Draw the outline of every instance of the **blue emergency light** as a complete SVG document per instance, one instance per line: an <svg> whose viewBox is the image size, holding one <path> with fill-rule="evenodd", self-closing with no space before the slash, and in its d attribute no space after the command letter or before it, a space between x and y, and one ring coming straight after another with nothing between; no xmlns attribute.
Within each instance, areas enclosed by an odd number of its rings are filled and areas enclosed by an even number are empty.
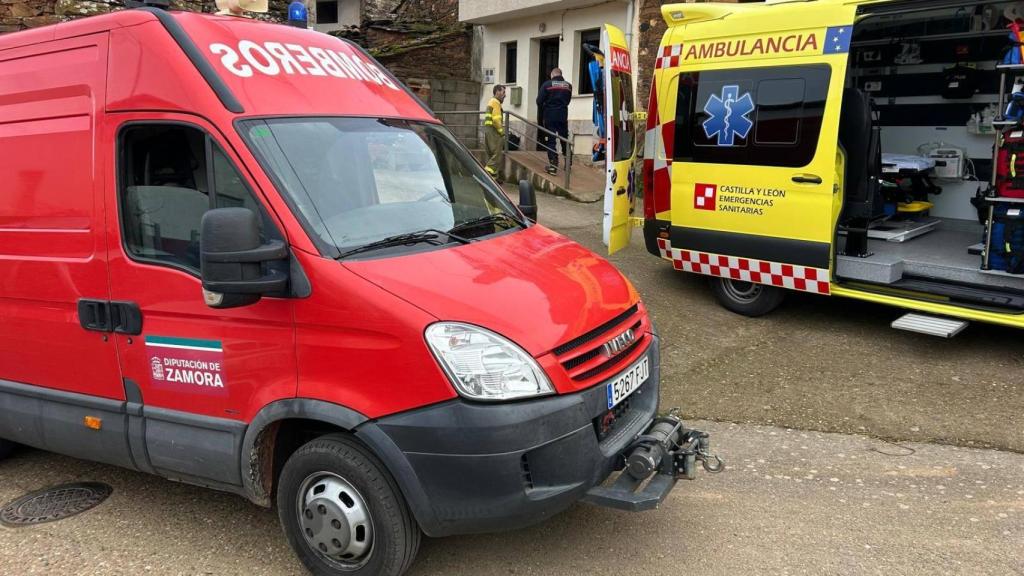
<svg viewBox="0 0 1024 576"><path fill-rule="evenodd" d="M304 3L299 0L295 0L289 4L288 11L288 23L293 26L305 28L308 26L308 11Z"/></svg>

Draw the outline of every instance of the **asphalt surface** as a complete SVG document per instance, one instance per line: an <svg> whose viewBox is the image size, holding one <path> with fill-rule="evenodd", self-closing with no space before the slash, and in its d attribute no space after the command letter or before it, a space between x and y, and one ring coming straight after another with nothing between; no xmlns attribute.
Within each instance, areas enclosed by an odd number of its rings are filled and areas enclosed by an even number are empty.
<svg viewBox="0 0 1024 576"><path fill-rule="evenodd" d="M701 473L694 482L681 481L660 509L636 515L579 504L542 525L506 534L426 539L411 574L415 576L602 575L615 576L696 574L722 576L773 574L900 575L962 574L975 576L1024 574L1024 454L926 444L893 444L862 436L821 433L752 425L694 422L712 434L715 448L727 458L727 470L717 475ZM6 501L34 489L72 480L104 481L115 487L113 495L97 508L66 520L27 528L0 528L0 574L138 575L303 575L283 537L274 512L257 508L238 497L149 477L142 474L24 449L0 465L0 500Z"/></svg>
<svg viewBox="0 0 1024 576"><path fill-rule="evenodd" d="M702 280L677 272L636 246L611 259L634 281L652 312L663 337L663 406L676 406L712 435L713 447L727 459L726 472L680 483L659 510L636 515L579 505L541 525L506 534L425 540L412 575L599 575L904 574L1024 575L1024 471L1020 333L978 324L950 342L891 331L887 325L900 311L828 298L795 298L773 315L753 321L718 308ZM0 575L230 574L277 575L304 574L282 536L275 512L255 507L240 498L116 468L23 448L0 464L0 504L37 489L68 481L102 481L114 487L113 495L97 508L67 520L25 528L0 527ZM540 199L541 221L595 249L600 249L600 207L544 197Z"/></svg>

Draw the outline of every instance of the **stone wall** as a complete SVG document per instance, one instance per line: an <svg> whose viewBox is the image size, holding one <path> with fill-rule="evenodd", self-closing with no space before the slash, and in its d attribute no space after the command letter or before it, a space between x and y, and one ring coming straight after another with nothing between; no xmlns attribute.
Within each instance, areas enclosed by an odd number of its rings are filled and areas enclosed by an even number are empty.
<svg viewBox="0 0 1024 576"><path fill-rule="evenodd" d="M340 31L337 35L347 37L366 47L370 53L404 82L434 110L447 111L474 111L479 104L481 84L474 80L473 59L475 37L472 27L458 21L458 0L364 0L365 15L360 30ZM476 129L451 126L467 144L474 145L476 140ZM468 116L441 118L452 124L469 124ZM479 118L473 118L472 124L479 123Z"/></svg>
<svg viewBox="0 0 1024 576"><path fill-rule="evenodd" d="M125 4L122 0L0 0L0 33L9 32L52 24L77 18L101 14L124 8ZM211 0L171 0L172 7L183 10L210 12L216 11L215 2ZM274 21L284 21L286 17L288 0L271 0L268 15L260 17Z"/></svg>

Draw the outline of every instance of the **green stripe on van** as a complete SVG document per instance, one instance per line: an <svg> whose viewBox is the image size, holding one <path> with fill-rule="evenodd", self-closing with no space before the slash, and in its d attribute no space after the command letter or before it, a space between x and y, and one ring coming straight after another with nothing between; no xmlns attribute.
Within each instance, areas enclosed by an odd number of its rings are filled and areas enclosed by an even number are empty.
<svg viewBox="0 0 1024 576"><path fill-rule="evenodd" d="M176 337L156 336L147 336L145 338L145 344L187 346L199 348L206 348L214 350L221 350L222 346L220 341L214 340L194 339Z"/></svg>

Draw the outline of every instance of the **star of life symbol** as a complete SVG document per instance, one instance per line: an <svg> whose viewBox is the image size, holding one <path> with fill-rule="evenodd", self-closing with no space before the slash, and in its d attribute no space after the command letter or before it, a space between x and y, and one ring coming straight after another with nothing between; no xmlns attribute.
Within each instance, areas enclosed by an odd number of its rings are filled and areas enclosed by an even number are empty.
<svg viewBox="0 0 1024 576"><path fill-rule="evenodd" d="M749 116L755 107L750 93L739 94L739 86L735 85L723 86L721 97L712 93L705 105L704 112L710 117L702 124L708 140L717 137L717 146L734 146L737 135L740 139L746 139L753 125Z"/></svg>

